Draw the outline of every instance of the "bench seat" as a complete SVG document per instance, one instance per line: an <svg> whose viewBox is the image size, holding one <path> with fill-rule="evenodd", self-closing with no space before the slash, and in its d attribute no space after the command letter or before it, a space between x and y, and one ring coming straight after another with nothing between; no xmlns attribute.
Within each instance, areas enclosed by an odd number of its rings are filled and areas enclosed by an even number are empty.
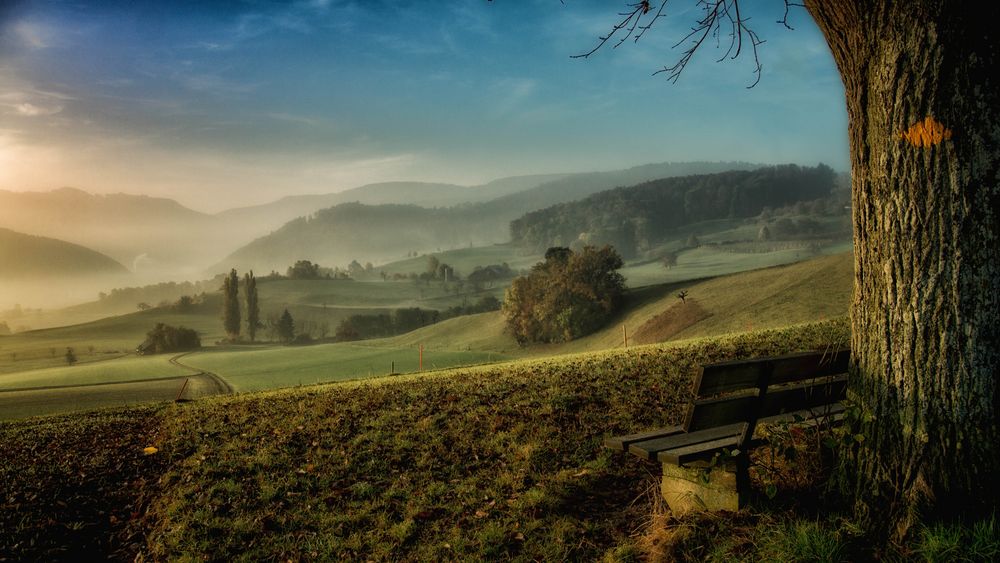
<svg viewBox="0 0 1000 563"><path fill-rule="evenodd" d="M736 510L742 504L748 479L749 449L765 443L755 432L760 424L793 424L804 427L838 423L844 418L845 408L841 401L845 396L850 349L831 352L808 353L708 365L701 368L694 382L694 401L689 405L684 424L604 439L604 446L663 464L663 494L676 514L695 507ZM722 464L711 462L717 454L727 453Z"/></svg>

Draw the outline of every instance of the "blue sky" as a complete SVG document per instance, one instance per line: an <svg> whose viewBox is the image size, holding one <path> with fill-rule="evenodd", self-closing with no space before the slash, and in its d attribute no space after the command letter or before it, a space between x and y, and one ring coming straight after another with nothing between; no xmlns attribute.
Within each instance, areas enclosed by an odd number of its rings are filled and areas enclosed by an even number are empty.
<svg viewBox="0 0 1000 563"><path fill-rule="evenodd" d="M673 46L698 16L694 0L672 0L665 17L638 43L604 49L587 60L569 57L588 50L615 20L625 2L569 0L364 1L4 0L0 6L0 190L46 190L68 185L94 192L127 192L172 197L193 208L209 211L272 200L288 194L333 192L377 181L414 180L476 184L506 175L610 169L661 161L716 160L813 164L821 161L843 171L849 166L843 88L823 38L803 9L793 10L791 32L775 21L784 13L782 1L753 2L752 23L766 43L759 47L764 76L754 89L751 58L715 63L723 53L707 42L675 85L652 73L681 55Z"/></svg>

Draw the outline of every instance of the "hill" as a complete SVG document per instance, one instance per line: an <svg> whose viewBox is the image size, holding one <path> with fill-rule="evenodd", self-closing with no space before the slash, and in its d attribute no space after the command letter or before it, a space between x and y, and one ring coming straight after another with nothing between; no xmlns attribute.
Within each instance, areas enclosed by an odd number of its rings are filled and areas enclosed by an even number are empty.
<svg viewBox="0 0 1000 563"><path fill-rule="evenodd" d="M0 227L0 280L6 280L30 277L35 279L68 276L87 276L99 274L124 274L128 272L126 268L111 258L88 248L56 239L20 233Z"/></svg>
<svg viewBox="0 0 1000 563"><path fill-rule="evenodd" d="M776 209L796 203L829 198L835 186L835 172L822 164L814 168L789 165L761 168L751 171L732 171L713 174L666 178L597 193L581 200L559 204L528 213L510 223L512 243L538 251L554 246L569 246L573 244L612 244L626 259L661 242L678 229L687 225L714 220L756 217L766 209ZM839 213L842 205L832 205Z"/></svg>
<svg viewBox="0 0 1000 563"><path fill-rule="evenodd" d="M256 224L265 231L272 230L293 219L311 214L319 210L343 203L360 203L369 205L392 204L409 204L427 208L452 206L486 201L529 189L570 176L566 174L544 174L501 178L482 185L472 186L419 182L388 182L369 184L335 193L288 196L266 204L231 209L216 214L215 217L228 223L235 222Z"/></svg>
<svg viewBox="0 0 1000 563"><path fill-rule="evenodd" d="M422 344L427 349L466 350L537 356L602 350L621 346L623 342L622 325L626 327L631 344L644 344L723 335L754 330L768 329L847 316L853 284L853 258L849 252L793 264L727 275L703 280L691 280L630 290L624 310L602 330L571 342L519 348L512 338L504 333L504 322L501 313L486 313L451 319L398 336L366 343L373 346L401 347ZM683 288L689 296L683 303L675 295Z"/></svg>
<svg viewBox="0 0 1000 563"><path fill-rule="evenodd" d="M642 560L648 554L643 535L655 533L646 523L655 512L655 477L645 465L601 447L602 437L681 421L685 409L683 392L699 363L826 348L845 339L845 323L828 323L674 346L649 346L392 378L197 401L189 404L111 410L75 416L0 423L0 440L5 446L5 462L0 465L0 491L9 510L0 511L0 556L21 560L49 559L68 552L81 559L134 559L139 551L150 559L481 560ZM723 559L734 546L722 541L712 549ZM776 503L795 494L780 492Z"/></svg>
<svg viewBox="0 0 1000 563"><path fill-rule="evenodd" d="M219 271L232 267L262 271L281 270L299 259L307 259L327 265L344 265L352 260L380 262L394 260L411 252L424 253L449 249L502 243L510 239L510 221L528 212L557 203L581 198L596 192L637 182L677 175L753 167L744 163L662 163L609 172L574 174L482 203L471 203L445 208L422 208L415 205L363 205L347 203L318 211L309 217L301 217L235 251L211 270ZM508 188L514 188L521 184L513 179L506 179L499 183Z"/></svg>

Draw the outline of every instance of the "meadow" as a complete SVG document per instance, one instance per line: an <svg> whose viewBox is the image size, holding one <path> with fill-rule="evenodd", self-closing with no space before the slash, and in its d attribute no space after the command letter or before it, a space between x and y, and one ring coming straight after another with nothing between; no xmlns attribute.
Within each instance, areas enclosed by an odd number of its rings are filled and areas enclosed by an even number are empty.
<svg viewBox="0 0 1000 563"><path fill-rule="evenodd" d="M418 347L378 347L347 343L336 343L310 346L272 347L261 349L243 347L197 352L183 357L184 364L201 370L213 372L225 380L237 392L254 391L379 376L395 373L417 372L420 366ZM423 370L433 370L449 367L503 361L509 357L498 353L474 351L424 350Z"/></svg>
<svg viewBox="0 0 1000 563"><path fill-rule="evenodd" d="M64 387L45 401L45 391L33 392L31 404L38 410L16 405L13 394L0 403L0 417L63 412L77 408L122 404L124 389L160 388L164 382L152 382L114 390L102 404L94 395L100 391L85 386L95 383L121 383L205 371L215 373L236 391L252 391L385 375L392 369L401 374L419 370L418 347L424 347L424 370L616 348L624 345L623 326L633 345L757 330L839 317L847 314L852 276L852 260L848 253L704 280L650 286L629 291L626 307L603 330L568 343L520 347L504 330L504 319L499 312L457 317L395 337L356 342L299 346L254 345L212 346L212 339L222 339L221 324L213 308L184 313L155 309L80 325L0 337L0 392L35 387L79 385L80 398L89 397L85 404ZM167 363L166 359L125 357L155 322L192 326L202 332L205 350L183 357L184 368ZM357 291L360 287L388 285L386 292L413 287L409 282L350 282L317 280L261 283L264 295L299 303L333 291ZM72 345L81 362L66 367L62 351ZM172 398L158 390L157 394L137 394L143 397ZM675 295L682 289L690 296L682 303ZM331 314L354 309L326 308Z"/></svg>
<svg viewBox="0 0 1000 563"><path fill-rule="evenodd" d="M37 558L111 551L121 558L176 559L457 560L509 559L536 560L637 560L643 551L642 527L655 501L653 469L600 447L601 437L680 420L693 367L702 362L825 347L845 338L846 322L834 322L677 345L656 345L353 382L199 400L195 403L106 411L76 418L46 418L0 423L0 436L10 452L0 464L0 483L7 510L0 511L0 527L11 532L1 539L0 552L14 558ZM139 510L140 519L107 516ZM114 432L106 443L90 437ZM90 494L97 488L116 492L105 496Z"/></svg>

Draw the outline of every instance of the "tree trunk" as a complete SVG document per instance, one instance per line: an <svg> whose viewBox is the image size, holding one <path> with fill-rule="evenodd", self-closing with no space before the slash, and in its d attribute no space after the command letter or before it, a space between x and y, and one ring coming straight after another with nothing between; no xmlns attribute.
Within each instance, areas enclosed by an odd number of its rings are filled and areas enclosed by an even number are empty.
<svg viewBox="0 0 1000 563"><path fill-rule="evenodd" d="M855 251L855 285L852 309L853 354L850 388L863 414L858 422L861 441L854 455L859 510L892 525L897 535L904 535L916 519L968 515L996 508L1000 486L1000 434L998 428L1000 341L1000 82L999 10L996 3L973 4L946 0L809 0L806 5L828 40L846 89L851 154Z"/></svg>

